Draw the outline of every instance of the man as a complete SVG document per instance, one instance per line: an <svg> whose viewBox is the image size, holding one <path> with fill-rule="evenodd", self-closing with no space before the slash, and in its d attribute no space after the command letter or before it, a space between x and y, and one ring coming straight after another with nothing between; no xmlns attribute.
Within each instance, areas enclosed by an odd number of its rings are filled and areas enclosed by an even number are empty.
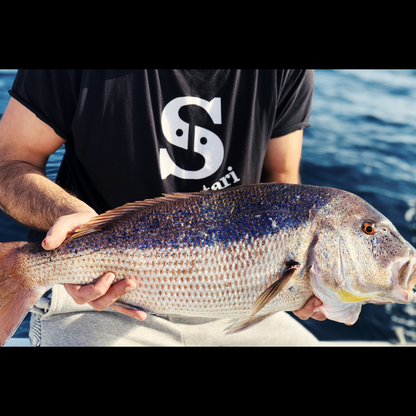
<svg viewBox="0 0 416 416"><path fill-rule="evenodd" d="M32 228L29 240L42 242L43 249L50 250L56 248L79 227L96 215L125 203L159 196L163 193L217 189L262 181L298 183L303 131L308 125L313 91L313 72L301 70L19 70L10 93L12 97L0 123L0 207L14 218ZM224 320L189 318L177 316L148 316L144 313L113 305L120 296L135 288L135 282L129 278L112 285L115 275L109 271L91 285L57 285L36 304L32 311L31 340L34 345L247 345L315 344L317 340L286 313L280 313L247 331L226 337L222 333ZM45 167L48 159L63 143L67 149L55 184L45 177ZM322 321L325 316L313 310L322 303L315 297L296 313L302 319L312 317Z"/></svg>

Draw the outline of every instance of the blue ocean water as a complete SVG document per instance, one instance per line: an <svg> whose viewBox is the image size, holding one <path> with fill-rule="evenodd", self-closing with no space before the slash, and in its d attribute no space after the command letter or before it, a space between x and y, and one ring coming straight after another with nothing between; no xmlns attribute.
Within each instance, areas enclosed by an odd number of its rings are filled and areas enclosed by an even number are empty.
<svg viewBox="0 0 416 416"><path fill-rule="evenodd" d="M341 188L359 195L390 219L405 238L416 247L416 70L316 70L315 75L315 89L310 123L312 127L305 130L301 167L302 183ZM409 342L416 342L416 305L365 305L357 323L350 327L330 321L319 322L314 320L300 321L321 340L385 340L398 343L398 332ZM0 211L0 242L22 240L26 239L27 229ZM8 90L12 85L16 70L0 70L0 118L9 100ZM51 179L55 178L64 149L60 148L50 159L47 166L47 174ZM15 337L26 336L28 329L28 318L16 332Z"/></svg>
<svg viewBox="0 0 416 416"><path fill-rule="evenodd" d="M392 221L404 237L416 247L416 70L316 70L314 98L310 122L312 127L305 130L301 169L302 183L340 188L354 193L362 197ZM398 343L398 332L408 342L416 342L416 304L394 306L364 305L357 324L348 326L331 321L318 322L311 319L300 322L322 340L385 340Z"/></svg>

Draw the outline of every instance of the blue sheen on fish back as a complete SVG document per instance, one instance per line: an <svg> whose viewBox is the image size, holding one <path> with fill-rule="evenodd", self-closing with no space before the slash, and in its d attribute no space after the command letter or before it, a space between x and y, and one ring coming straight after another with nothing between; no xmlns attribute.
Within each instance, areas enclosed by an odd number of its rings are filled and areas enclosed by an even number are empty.
<svg viewBox="0 0 416 416"><path fill-rule="evenodd" d="M251 186L242 186L221 191L208 191L192 194L187 198L169 199L153 204L138 205L137 209L126 214L116 222L109 222L103 231L94 235L88 235L69 241L55 252L69 251L74 257L82 253L97 251L104 247L122 252L127 249L145 250L152 247L177 249L182 246L203 246L219 243L226 245L244 239L248 243L269 234L298 228L308 222L311 208L319 208L328 202L329 198L339 191L328 188L281 184L263 184Z"/></svg>

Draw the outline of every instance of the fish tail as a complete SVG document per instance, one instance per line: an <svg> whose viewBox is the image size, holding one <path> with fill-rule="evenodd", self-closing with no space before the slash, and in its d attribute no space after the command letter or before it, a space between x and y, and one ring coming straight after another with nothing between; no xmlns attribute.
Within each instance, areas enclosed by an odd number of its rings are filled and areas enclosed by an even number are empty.
<svg viewBox="0 0 416 416"><path fill-rule="evenodd" d="M0 346L5 344L12 336L25 317L29 310L45 291L45 288L37 286L32 279L28 279L23 273L19 272L19 268L17 260L19 256L19 248L27 243L19 242L13 242L9 243L0 243Z"/></svg>

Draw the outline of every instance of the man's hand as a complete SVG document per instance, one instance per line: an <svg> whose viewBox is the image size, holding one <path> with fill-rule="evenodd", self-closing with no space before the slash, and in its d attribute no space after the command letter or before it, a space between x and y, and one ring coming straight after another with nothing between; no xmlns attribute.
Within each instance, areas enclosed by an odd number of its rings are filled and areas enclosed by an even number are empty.
<svg viewBox="0 0 416 416"><path fill-rule="evenodd" d="M326 318L322 311L319 310L319 307L323 304L321 300L314 296L300 309L292 312L299 318L303 320L308 320L306 319L312 318L316 320L321 321L325 320Z"/></svg>
<svg viewBox="0 0 416 416"><path fill-rule="evenodd" d="M94 283L87 285L63 284L67 291L77 304L83 304L87 303L100 312L110 306L119 312L142 321L147 318L147 314L144 312L113 305L118 299L122 295L132 290L136 287L135 281L131 279L126 279L112 285L116 275L112 272L107 272ZM71 236L75 231L79 227L87 222L97 214L93 210L86 212L81 212L60 217L50 229L42 243L44 250L51 250L59 247L65 239Z"/></svg>

